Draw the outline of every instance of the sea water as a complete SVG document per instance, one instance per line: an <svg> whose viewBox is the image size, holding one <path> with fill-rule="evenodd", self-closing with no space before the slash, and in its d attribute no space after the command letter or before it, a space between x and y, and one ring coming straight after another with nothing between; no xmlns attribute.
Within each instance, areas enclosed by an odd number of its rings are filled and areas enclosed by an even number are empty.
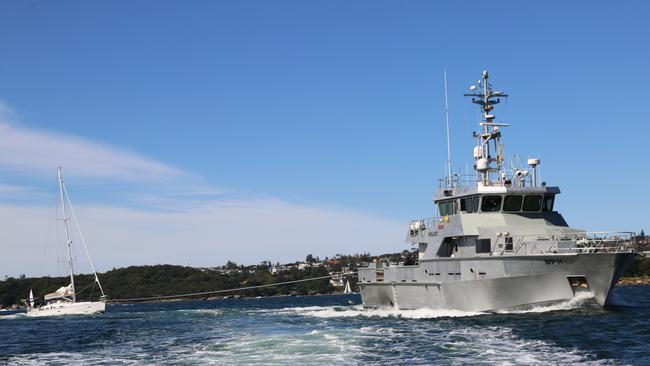
<svg viewBox="0 0 650 366"><path fill-rule="evenodd" d="M106 314L94 316L73 316L46 318L28 318L23 314L0 316L0 364L107 365L131 364L144 365L284 365L288 364L327 365L406 365L429 364L441 365L482 364L514 365L547 364L627 364L650 365L650 286L629 286L615 288L613 308L601 309L591 298L582 296L560 304L517 311L489 313L471 313L447 310L363 310L359 295L344 295L174 302L152 304L108 305Z"/></svg>

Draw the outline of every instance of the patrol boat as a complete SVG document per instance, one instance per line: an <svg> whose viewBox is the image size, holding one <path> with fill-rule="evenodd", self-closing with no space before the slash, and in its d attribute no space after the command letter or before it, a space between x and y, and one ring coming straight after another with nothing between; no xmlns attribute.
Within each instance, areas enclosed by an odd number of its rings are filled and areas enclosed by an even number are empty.
<svg viewBox="0 0 650 366"><path fill-rule="evenodd" d="M527 167L520 167L518 155L514 155L507 168L501 129L509 124L496 122L493 108L508 95L493 89L488 80L488 72L484 71L477 85L470 87L469 98L481 108L480 131L474 133L477 143L473 150L474 174L451 174L440 180L434 198L438 216L411 221L405 240L419 247L416 264L373 263L358 270L359 286L364 308L389 307L400 309L430 308L481 311L516 308L566 301L580 293L593 298L602 306L608 305L612 288L636 255L636 236L630 232L590 232L570 227L553 205L560 188L538 183L540 159L527 159Z"/></svg>

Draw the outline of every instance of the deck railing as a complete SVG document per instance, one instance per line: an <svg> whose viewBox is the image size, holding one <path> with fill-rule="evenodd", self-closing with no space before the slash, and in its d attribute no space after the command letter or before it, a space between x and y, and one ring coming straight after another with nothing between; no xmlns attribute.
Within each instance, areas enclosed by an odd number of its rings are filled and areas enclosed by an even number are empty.
<svg viewBox="0 0 650 366"><path fill-rule="evenodd" d="M492 249L491 255L502 255L509 254L513 255L532 254L563 253L605 253L628 252L636 252L636 234L632 232L585 232L533 235L516 235L498 236ZM511 240L512 245L511 250L507 250L507 245L506 240Z"/></svg>
<svg viewBox="0 0 650 366"><path fill-rule="evenodd" d="M412 220L409 225L409 233L411 237L417 236L423 234L426 230L431 229L435 230L438 224L442 224L444 219L436 216L437 217L430 217L416 220Z"/></svg>
<svg viewBox="0 0 650 366"><path fill-rule="evenodd" d="M490 255L511 255L534 254L563 253L637 252L637 240L635 232L617 232L595 231L593 232L549 233L536 234L512 235L505 233L497 233L496 239L492 245ZM436 231L439 225L444 225L445 217L435 216L411 221L409 227L409 234L411 238L424 237L426 233Z"/></svg>
<svg viewBox="0 0 650 366"><path fill-rule="evenodd" d="M472 174L455 174L450 177L445 177L438 180L438 189L449 189L463 187L469 187L477 185L482 179L481 175L476 173ZM498 179L494 180L490 180L489 185L492 186L532 186L532 176L530 175L523 176L522 178L512 178L515 172L511 170L505 170L500 173L504 173L508 177L512 177L504 180Z"/></svg>

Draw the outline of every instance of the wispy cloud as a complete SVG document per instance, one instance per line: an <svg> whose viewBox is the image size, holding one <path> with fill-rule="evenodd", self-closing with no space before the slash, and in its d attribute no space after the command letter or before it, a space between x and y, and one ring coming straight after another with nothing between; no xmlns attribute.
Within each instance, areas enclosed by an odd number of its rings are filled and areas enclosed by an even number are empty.
<svg viewBox="0 0 650 366"><path fill-rule="evenodd" d="M27 187L9 184L0 183L0 196L7 195L13 195L11 196L20 195L30 195L34 193L35 193L32 188Z"/></svg>
<svg viewBox="0 0 650 366"><path fill-rule="evenodd" d="M22 127L15 123L16 114L6 103L0 102L0 168L23 173L51 173L54 168L61 165L65 166L70 175L78 177L107 179L125 182L156 182L174 179L187 174L180 169L160 162L137 153L84 138Z"/></svg>

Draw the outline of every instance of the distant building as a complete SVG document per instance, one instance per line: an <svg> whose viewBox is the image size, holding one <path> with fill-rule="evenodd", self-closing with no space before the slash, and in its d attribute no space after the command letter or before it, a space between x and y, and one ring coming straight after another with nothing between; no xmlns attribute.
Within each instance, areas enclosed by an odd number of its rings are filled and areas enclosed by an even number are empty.
<svg viewBox="0 0 650 366"><path fill-rule="evenodd" d="M269 268L269 270L272 274L276 274L279 272L283 271L288 270L288 267L284 265L274 265Z"/></svg>
<svg viewBox="0 0 650 366"><path fill-rule="evenodd" d="M219 269L215 269L215 271L221 274L228 275L230 275L234 273L239 273L243 271L239 269L227 269L217 268Z"/></svg>

